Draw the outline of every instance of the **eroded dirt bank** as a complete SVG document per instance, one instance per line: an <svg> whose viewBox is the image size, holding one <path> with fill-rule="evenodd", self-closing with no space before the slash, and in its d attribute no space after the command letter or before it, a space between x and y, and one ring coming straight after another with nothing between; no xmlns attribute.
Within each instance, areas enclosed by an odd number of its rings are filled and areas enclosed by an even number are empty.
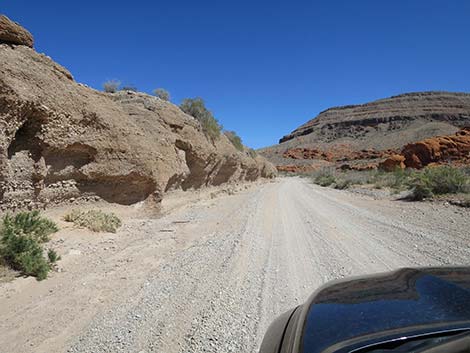
<svg viewBox="0 0 470 353"><path fill-rule="evenodd" d="M47 281L37 282L33 279L20 279L0 286L0 351L8 352L255 352L268 325L275 316L303 301L319 286L329 280L345 276L384 271L406 266L469 264L468 230L470 226L470 214L466 209L429 203L407 203L398 201L378 200L348 192L318 187L298 178L286 178L239 188L235 194L221 193L210 196L210 191L193 194L191 202L184 202L189 194L167 199L167 214L160 218L134 217L127 219L117 234L99 235L66 228L55 236L54 241L64 257L60 264L63 272L55 273Z"/></svg>

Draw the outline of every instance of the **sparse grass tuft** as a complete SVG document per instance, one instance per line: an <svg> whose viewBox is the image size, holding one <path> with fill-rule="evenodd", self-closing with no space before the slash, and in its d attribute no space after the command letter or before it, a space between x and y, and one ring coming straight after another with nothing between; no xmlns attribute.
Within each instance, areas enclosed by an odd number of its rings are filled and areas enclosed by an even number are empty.
<svg viewBox="0 0 470 353"><path fill-rule="evenodd" d="M50 264L54 264L61 259L61 258L54 249L49 249L47 254L48 258Z"/></svg>
<svg viewBox="0 0 470 353"><path fill-rule="evenodd" d="M44 252L41 244L49 240L49 235L59 230L54 222L40 216L38 211L22 212L14 216L7 215L3 217L3 221L0 231L0 255L3 262L13 269L19 271L24 275L30 276L34 276L39 280L45 279L51 268L51 264L44 256Z"/></svg>
<svg viewBox="0 0 470 353"><path fill-rule="evenodd" d="M65 215L64 218L65 221L74 223L76 226L85 228L89 229L94 232L107 232L116 233L117 229L122 225L121 220L113 213L106 213L100 210L90 210L88 211L72 210L72 212Z"/></svg>

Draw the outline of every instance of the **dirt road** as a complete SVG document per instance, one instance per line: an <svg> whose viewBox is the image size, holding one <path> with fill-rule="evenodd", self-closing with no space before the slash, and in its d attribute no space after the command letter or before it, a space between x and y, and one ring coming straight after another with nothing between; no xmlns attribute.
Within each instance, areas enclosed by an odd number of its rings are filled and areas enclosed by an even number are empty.
<svg viewBox="0 0 470 353"><path fill-rule="evenodd" d="M327 281L345 276L384 271L406 266L470 264L469 232L470 224L470 211L452 206L373 199L348 192L318 187L298 178L289 178L254 186L235 194L203 199L175 209L160 219L130 219L117 235L93 236L85 245L79 236L63 240L63 252L72 249L63 255L62 265L64 270L46 281L17 280L0 288L0 351L10 352L256 352L266 328L275 316L302 302L319 286Z"/></svg>

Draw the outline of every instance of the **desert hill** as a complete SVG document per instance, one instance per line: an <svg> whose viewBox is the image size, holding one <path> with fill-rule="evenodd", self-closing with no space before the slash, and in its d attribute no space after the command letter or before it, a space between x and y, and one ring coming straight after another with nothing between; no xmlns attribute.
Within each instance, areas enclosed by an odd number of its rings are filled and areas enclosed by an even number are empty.
<svg viewBox="0 0 470 353"><path fill-rule="evenodd" d="M470 126L470 94L466 93L438 92L419 92L400 95L363 104L331 108L321 112L318 116L299 127L289 134L281 138L278 145L273 146L262 149L258 151L279 166L302 166L310 164L312 160L333 161L363 161L384 158L398 151L407 144L440 135L453 135L462 128Z"/></svg>

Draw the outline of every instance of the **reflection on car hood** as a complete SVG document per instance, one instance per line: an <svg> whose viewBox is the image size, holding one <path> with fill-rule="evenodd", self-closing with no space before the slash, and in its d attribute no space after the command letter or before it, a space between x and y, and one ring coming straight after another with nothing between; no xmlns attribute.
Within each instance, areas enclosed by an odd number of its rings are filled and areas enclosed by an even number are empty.
<svg viewBox="0 0 470 353"><path fill-rule="evenodd" d="M398 337L411 333L416 334L430 332L458 327L470 327L470 268L428 268L426 269L404 269L386 274L334 283L319 290L306 305L309 305L302 341L303 352L333 352L345 345L344 341L355 342L359 336L364 344L364 337L372 337L371 341L380 339Z"/></svg>

